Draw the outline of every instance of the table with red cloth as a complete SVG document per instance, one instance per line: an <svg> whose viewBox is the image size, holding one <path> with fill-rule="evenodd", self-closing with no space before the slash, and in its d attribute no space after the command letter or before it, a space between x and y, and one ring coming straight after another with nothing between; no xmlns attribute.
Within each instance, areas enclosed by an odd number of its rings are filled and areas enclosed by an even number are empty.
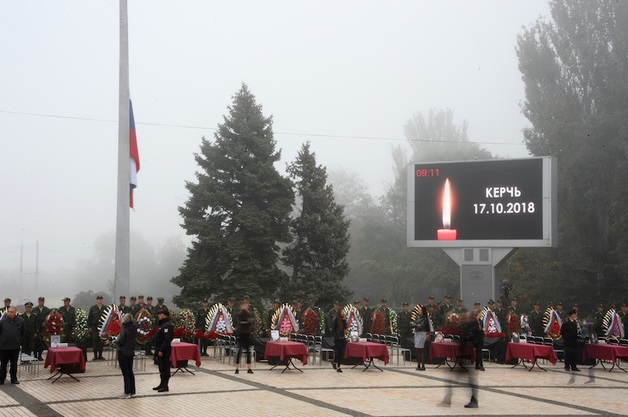
<svg viewBox="0 0 628 417"><path fill-rule="evenodd" d="M44 365L44 369L50 366L50 373L57 372L48 379L57 378L52 381L54 383L64 374L77 381L79 380L73 376L72 373L84 373L86 368L86 363L83 351L76 347L66 347L64 348L49 348L47 354Z"/></svg>
<svg viewBox="0 0 628 417"><path fill-rule="evenodd" d="M371 342L347 342L343 358L353 357L362 359L362 363L365 367L363 371L365 371L371 366L383 372L383 370L374 364L372 360L377 359L384 362L385 365L389 363L389 352L387 346L383 344Z"/></svg>
<svg viewBox="0 0 628 417"><path fill-rule="evenodd" d="M600 364L606 369L602 361L606 360L611 361L613 366L609 370L610 373L615 367L626 372L626 370L619 365L619 360L628 360L628 347L610 344L594 344L586 343L584 345L583 356L584 360L591 359L596 359L596 363L590 369Z"/></svg>
<svg viewBox="0 0 628 417"><path fill-rule="evenodd" d="M264 357L266 360L270 357L277 357L280 359L280 363L285 363L285 367L282 372L290 368L290 364L295 369L302 372L293 362L292 359L297 359L305 365L308 360L308 351L306 346L304 343L291 341L268 341L265 346ZM274 365L270 370L274 369L278 365Z"/></svg>
<svg viewBox="0 0 628 417"><path fill-rule="evenodd" d="M529 370L530 372L535 365L540 369L547 372L547 370L538 365L538 359L543 359L547 360L554 365L557 361L557 357L553 348L553 346L528 343L514 343L510 342L507 344L506 359L506 363L515 357L519 361L511 368L513 368L521 364L527 369L524 360L529 360L532 364Z"/></svg>
<svg viewBox="0 0 628 417"><path fill-rule="evenodd" d="M449 367L451 371L458 365L463 369L467 370L460 361L460 359L469 359L473 364L476 360L475 346L469 345L464 345L454 342L434 342L430 344L430 359L436 359L440 358L445 360L445 364ZM450 363L450 359L453 363L453 367ZM438 369L442 364L437 366Z"/></svg>
<svg viewBox="0 0 628 417"><path fill-rule="evenodd" d="M173 375L180 371L190 373L194 375L194 373L187 368L187 360L194 360L197 367L200 367L201 361L199 347L195 344L184 342L180 342L178 343L171 343L171 349L170 360L173 368L177 368Z"/></svg>

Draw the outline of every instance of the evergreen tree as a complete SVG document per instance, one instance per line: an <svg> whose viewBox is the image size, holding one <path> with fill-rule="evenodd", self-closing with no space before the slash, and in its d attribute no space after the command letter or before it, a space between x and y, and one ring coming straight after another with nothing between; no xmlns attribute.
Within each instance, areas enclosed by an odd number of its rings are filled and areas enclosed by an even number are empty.
<svg viewBox="0 0 628 417"><path fill-rule="evenodd" d="M206 297L216 302L224 302L228 296L242 297L246 296L255 301L273 297L280 283L287 278L278 268L279 243L290 243L289 217L294 198L290 180L280 175L273 165L280 159L280 152L276 151L272 128L272 117L263 117L261 105L257 104L254 96L244 84L233 98L228 114L219 126L212 142L202 138L201 152L194 157L201 170L196 174L197 182L186 182L191 198L179 209L187 235L195 236L179 275L171 281L181 288L181 293L173 299L176 305L183 306Z"/></svg>
<svg viewBox="0 0 628 417"><path fill-rule="evenodd" d="M331 305L334 300L346 301L350 293L342 283L349 270L346 258L350 246L348 230L350 222L344 217L344 208L335 202L332 185L327 184L327 173L324 167L316 165L315 154L311 152L309 143L303 145L295 161L288 166L288 173L295 182L298 199L296 216L291 222L291 231L294 238L293 243L283 250L283 261L292 271L289 283L284 289L282 297L288 301L295 297L305 297L321 305Z"/></svg>
<svg viewBox="0 0 628 417"><path fill-rule="evenodd" d="M523 276L526 285L545 285L550 279L559 283L559 288L570 287L570 301L590 299L587 307L592 309L596 302L611 299L628 290L628 255L625 249L628 244L628 216L625 208L628 203L628 3L624 1L555 0L550 3L552 22L542 17L519 36L517 52L526 94L522 109L532 126L523 131L527 147L533 155L553 155L558 159L558 192L559 246L538 276ZM529 257L518 257L511 261L534 261ZM523 272L532 268L517 268Z"/></svg>

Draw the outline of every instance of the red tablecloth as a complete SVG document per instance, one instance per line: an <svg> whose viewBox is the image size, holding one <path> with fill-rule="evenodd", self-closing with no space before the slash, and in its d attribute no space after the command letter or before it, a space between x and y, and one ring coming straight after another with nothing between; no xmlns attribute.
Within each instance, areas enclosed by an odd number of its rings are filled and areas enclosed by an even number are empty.
<svg viewBox="0 0 628 417"><path fill-rule="evenodd" d="M617 359L628 359L628 347L608 344L592 344L588 343L584 345L583 356L584 360L591 359L607 360L615 363Z"/></svg>
<svg viewBox="0 0 628 417"><path fill-rule="evenodd" d="M198 346L195 344L183 342L178 343L171 343L171 353L170 358L172 366L176 368L177 366L177 362L180 361L195 360L196 367L200 367L201 363L200 355Z"/></svg>
<svg viewBox="0 0 628 417"><path fill-rule="evenodd" d="M268 341L265 346L264 358L267 359L270 357L278 357L282 362L284 359L295 358L307 365L308 353L305 343L288 341L284 342L278 342Z"/></svg>
<svg viewBox="0 0 628 417"><path fill-rule="evenodd" d="M58 367L62 365L77 365L79 370L75 372L85 373L86 365L84 355L82 350L76 347L68 347L66 348L49 348L47 354L44 365L44 369L50 366L50 373L55 372Z"/></svg>
<svg viewBox="0 0 628 417"><path fill-rule="evenodd" d="M476 362L476 357L475 348L470 345L462 345L458 343L450 342L442 342L438 343L434 342L430 344L430 358L442 358L455 361L459 358L466 358L471 360L471 362Z"/></svg>
<svg viewBox="0 0 628 417"><path fill-rule="evenodd" d="M361 358L365 362L372 358L380 360L387 364L389 363L389 353L386 345L378 343L368 342L347 342L344 356L345 358L354 357Z"/></svg>
<svg viewBox="0 0 628 417"><path fill-rule="evenodd" d="M554 364L558 361L556 355L552 346L527 343L515 343L509 342L507 346L506 357L506 362L507 362L514 358L528 360L532 363L535 363L537 359L544 359L549 360L550 363Z"/></svg>

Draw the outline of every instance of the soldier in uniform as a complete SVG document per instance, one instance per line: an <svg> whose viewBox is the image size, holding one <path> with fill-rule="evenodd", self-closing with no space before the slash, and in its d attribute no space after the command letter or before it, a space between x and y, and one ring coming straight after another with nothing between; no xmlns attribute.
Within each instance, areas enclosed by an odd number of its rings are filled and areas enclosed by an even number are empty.
<svg viewBox="0 0 628 417"><path fill-rule="evenodd" d="M158 392L165 392L169 391L168 385L170 377L170 365L171 343L173 339L173 328L169 318L169 312L161 311L158 317L158 328L155 339L156 356L160 373L160 384L152 389Z"/></svg>
<svg viewBox="0 0 628 417"><path fill-rule="evenodd" d="M540 310L540 303L538 300L534 305L533 310L529 313L528 318L528 323L530 327L533 336L537 336L542 337L544 336L543 322L543 314Z"/></svg>
<svg viewBox="0 0 628 417"><path fill-rule="evenodd" d="M564 322L567 317L567 316L563 310L563 304L562 302L558 302L555 309L562 322L563 320Z"/></svg>
<svg viewBox="0 0 628 417"><path fill-rule="evenodd" d="M89 311L88 316L87 322L89 330L92 340L92 345L94 356L93 360L104 360L102 355L103 349L103 342L99 334L98 327L99 327L100 319L104 311L103 298L102 294L96 297L96 304L91 307Z"/></svg>
<svg viewBox="0 0 628 417"><path fill-rule="evenodd" d="M74 307L70 305L71 300L69 297L65 297L63 300L64 305L59 308L59 311L64 320L64 342L71 342L72 333L76 324L76 311Z"/></svg>
<svg viewBox="0 0 628 417"><path fill-rule="evenodd" d="M11 304L12 300L9 298L5 298L4 301L4 306L1 310L0 308L0 315L1 315L7 311Z"/></svg>
<svg viewBox="0 0 628 417"><path fill-rule="evenodd" d="M133 315L136 316L142 309L142 308L146 309L147 307L146 303L144 301L144 297L143 295L139 295L137 300L137 304L135 306L135 310L134 308Z"/></svg>
<svg viewBox="0 0 628 417"><path fill-rule="evenodd" d="M377 308L383 313L384 317L385 327L384 334L389 336L392 332L390 316L390 311L388 307L387 306L387 299L383 298L382 298L380 302L380 306Z"/></svg>
<svg viewBox="0 0 628 417"><path fill-rule="evenodd" d="M498 298L496 308L494 309L495 315L499 323L503 333L506 329L505 317L506 319L506 310L503 306L503 298Z"/></svg>
<svg viewBox="0 0 628 417"><path fill-rule="evenodd" d="M196 311L195 320L195 327L197 331L199 330L205 334L206 322L206 318L209 311L208 304L208 299L203 299L201 303L201 307ZM198 340L200 348L201 356L208 356L207 351L208 342L206 338L202 338Z"/></svg>
<svg viewBox="0 0 628 417"><path fill-rule="evenodd" d="M362 306L359 308L359 312L363 322L363 335L361 336L365 336L367 332L368 334L369 332L369 319L372 312L372 310L369 306L369 299L368 297L364 297L362 302Z"/></svg>
<svg viewBox="0 0 628 417"><path fill-rule="evenodd" d="M461 299L457 299L457 304L455 308L453 309L454 313L458 315L468 312L468 311L464 305L464 301Z"/></svg>
<svg viewBox="0 0 628 417"><path fill-rule="evenodd" d="M131 296L130 301L129 310L130 308L130 313L135 316L136 307L137 303L137 299L135 296Z"/></svg>
<svg viewBox="0 0 628 417"><path fill-rule="evenodd" d="M42 356L43 352L46 348L46 344L44 340L44 329L45 321L47 317L51 310L45 306L45 299L42 295L38 299L38 306L34 308L34 311L37 316L37 336L35 339L35 351L34 355L38 360L43 361L43 357Z"/></svg>
<svg viewBox="0 0 628 417"><path fill-rule="evenodd" d="M37 324L38 320L37 315L33 311L33 303L29 301L25 303L25 312L20 315L24 323L24 327L25 331L24 336L22 340L22 352L28 355L32 355L35 347L35 340L38 334Z"/></svg>
<svg viewBox="0 0 628 417"><path fill-rule="evenodd" d="M597 310L594 314L594 330L595 334L599 337L604 337L603 322L605 314L604 309L604 305L602 304L598 304L597 309Z"/></svg>
<svg viewBox="0 0 628 417"><path fill-rule="evenodd" d="M510 305L507 310L507 312L509 312L518 316L519 315L518 308L518 301L516 297L513 297L511 300Z"/></svg>
<svg viewBox="0 0 628 417"><path fill-rule="evenodd" d="M620 316L624 327L625 331L628 332L628 304L626 303L622 303Z"/></svg>
<svg viewBox="0 0 628 417"><path fill-rule="evenodd" d="M119 298L119 302L118 309L121 313L123 315L129 313L133 314L132 313L132 309L131 307L126 305L126 296L122 295Z"/></svg>
<svg viewBox="0 0 628 417"><path fill-rule="evenodd" d="M411 335L411 324L410 326L411 318L411 314L409 311L409 304L405 301L402 305L402 310L398 314L398 331L400 339L400 343Z"/></svg>
<svg viewBox="0 0 628 417"><path fill-rule="evenodd" d="M164 298L162 297L158 297L157 300L158 302L156 306L155 307L156 315L158 315L160 311L169 311L168 307L164 304Z"/></svg>

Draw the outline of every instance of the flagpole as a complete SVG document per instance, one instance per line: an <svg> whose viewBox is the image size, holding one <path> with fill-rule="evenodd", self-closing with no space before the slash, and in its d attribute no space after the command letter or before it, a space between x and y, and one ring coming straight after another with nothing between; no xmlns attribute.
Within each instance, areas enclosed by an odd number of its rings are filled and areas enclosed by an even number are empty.
<svg viewBox="0 0 628 417"><path fill-rule="evenodd" d="M127 0L120 0L120 50L119 73L119 116L118 149L117 209L116 232L115 259L114 290L114 303L122 295L128 296L130 287L130 149L130 118L129 101L130 97L129 86L128 30Z"/></svg>

